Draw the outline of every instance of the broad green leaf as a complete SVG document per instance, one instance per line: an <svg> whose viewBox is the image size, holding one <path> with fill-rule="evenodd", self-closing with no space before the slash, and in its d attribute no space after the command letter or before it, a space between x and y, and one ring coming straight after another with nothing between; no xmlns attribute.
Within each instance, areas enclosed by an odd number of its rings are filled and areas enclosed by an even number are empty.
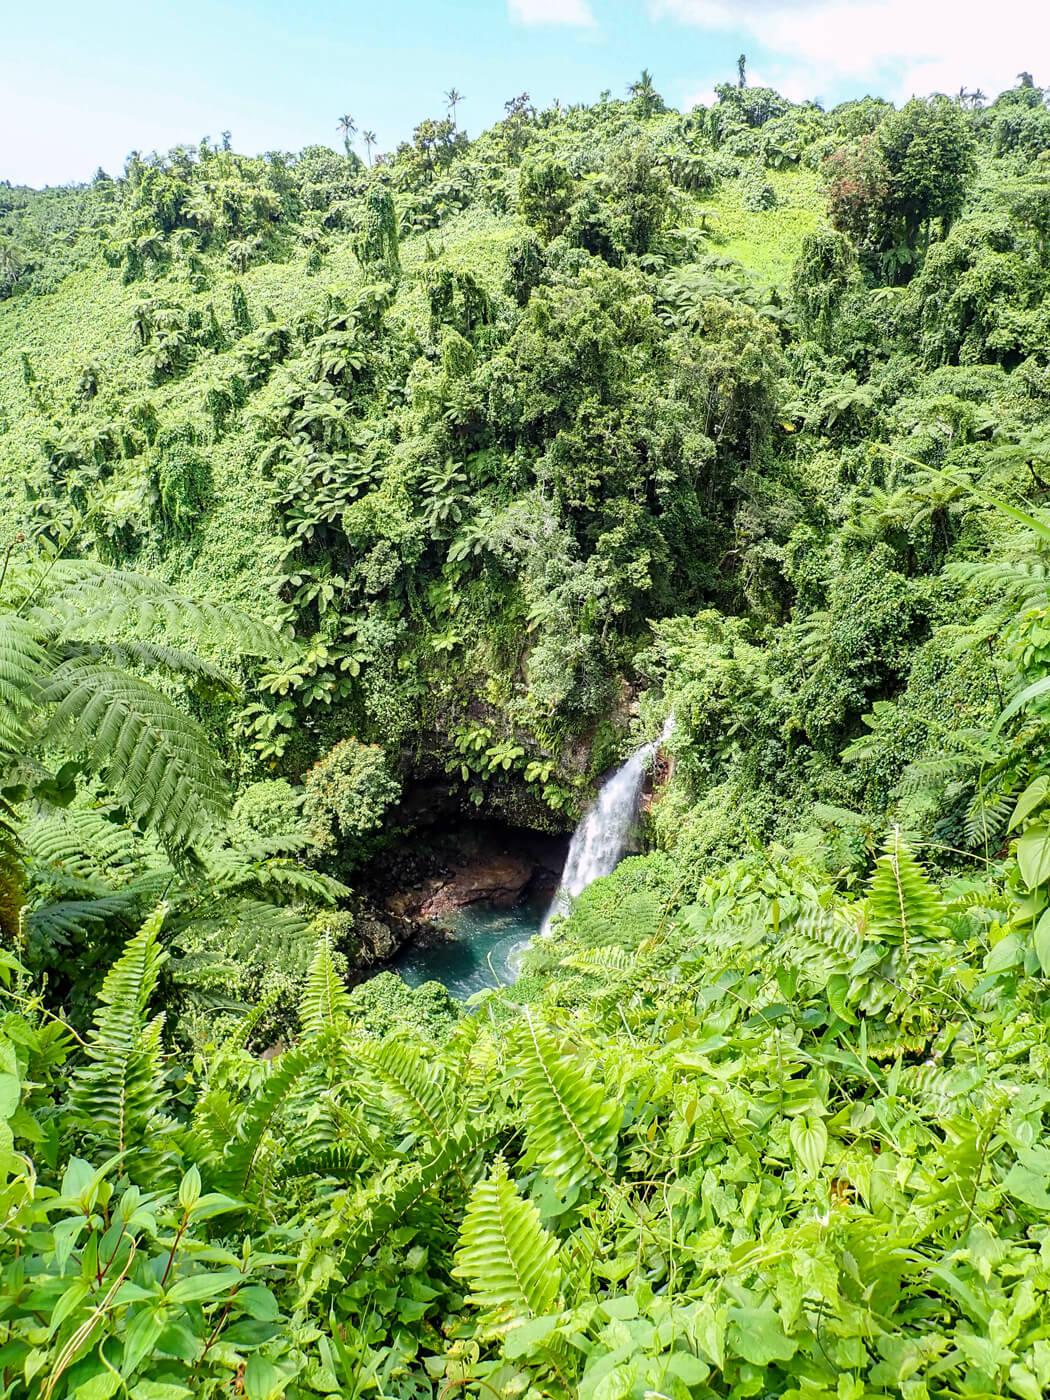
<svg viewBox="0 0 1050 1400"><path fill-rule="evenodd" d="M201 1178L199 1170L195 1165L191 1166L183 1176L179 1190L179 1203L183 1210L188 1212L193 1210L201 1195Z"/></svg>
<svg viewBox="0 0 1050 1400"><path fill-rule="evenodd" d="M124 1336L124 1349L121 1370L125 1377L130 1376L140 1364L152 1351L167 1322L164 1310L144 1307L135 1310Z"/></svg>
<svg viewBox="0 0 1050 1400"><path fill-rule="evenodd" d="M50 1320L49 1335L53 1338L63 1323L79 1306L88 1295L89 1287L87 1283L81 1279L77 1279L67 1288L53 1308Z"/></svg>
<svg viewBox="0 0 1050 1400"><path fill-rule="evenodd" d="M786 1335L779 1314L770 1304L757 1308L733 1308L730 1313L730 1344L735 1353L755 1365L766 1366L775 1361L788 1361L796 1352L798 1343Z"/></svg>
<svg viewBox="0 0 1050 1400"><path fill-rule="evenodd" d="M167 1299L173 1303L201 1302L219 1296L243 1282L244 1276L238 1269L227 1269L211 1273L196 1274L178 1281L168 1290Z"/></svg>
<svg viewBox="0 0 1050 1400"><path fill-rule="evenodd" d="M1018 842L1016 853L1021 874L1028 889L1034 889L1050 879L1050 828L1044 823L1036 823L1024 832Z"/></svg>
<svg viewBox="0 0 1050 1400"><path fill-rule="evenodd" d="M989 974L996 974L1014 966L1022 961L1024 953L1022 941L1018 935L1011 933L1000 939L991 950L984 963L984 971Z"/></svg>
<svg viewBox="0 0 1050 1400"><path fill-rule="evenodd" d="M702 1385L707 1379L710 1374L710 1367L700 1359L685 1351L675 1351L666 1360L667 1370L673 1375L690 1387Z"/></svg>
<svg viewBox="0 0 1050 1400"><path fill-rule="evenodd" d="M279 1369L266 1359L254 1354L248 1361L244 1376L244 1392L249 1400L277 1400L284 1395L288 1380Z"/></svg>
<svg viewBox="0 0 1050 1400"><path fill-rule="evenodd" d="M1042 774L1033 781L1022 793L1018 799L1007 828L1008 832L1012 831L1028 816L1045 801L1050 790L1050 775Z"/></svg>
<svg viewBox="0 0 1050 1400"><path fill-rule="evenodd" d="M1042 1212L1050 1211L1050 1164L1045 1155L1031 1149L1018 1151L1018 1160L1007 1174L1003 1184L1004 1188L1010 1195Z"/></svg>
<svg viewBox="0 0 1050 1400"><path fill-rule="evenodd" d="M277 1300L269 1289L261 1285L251 1285L238 1290L236 1301L238 1308L255 1320L267 1322L275 1321L281 1315Z"/></svg>
<svg viewBox="0 0 1050 1400"><path fill-rule="evenodd" d="M21 1085L16 1055L13 1045L6 1039L0 1042L0 1119L9 1120L20 1105L21 1097Z"/></svg>
<svg viewBox="0 0 1050 1400"><path fill-rule="evenodd" d="M725 1367L725 1345L727 1332L728 1314L724 1307L717 1308L708 1302L701 1302L697 1306L690 1323L693 1339L697 1347L711 1363L720 1369Z"/></svg>
<svg viewBox="0 0 1050 1400"><path fill-rule="evenodd" d="M1050 910L1046 910L1041 916L1034 931L1033 943L1040 966L1044 974L1050 976Z"/></svg>
<svg viewBox="0 0 1050 1400"><path fill-rule="evenodd" d="M1026 708L1032 702L1050 691L1050 677L1044 677L1030 684L1014 695L998 717L993 728L993 733L997 733L1010 718L1020 710Z"/></svg>
<svg viewBox="0 0 1050 1400"><path fill-rule="evenodd" d="M75 1390L77 1400L109 1400L121 1387L121 1379L108 1369L103 1369L89 1379L77 1382Z"/></svg>
<svg viewBox="0 0 1050 1400"><path fill-rule="evenodd" d="M553 1314L527 1320L509 1332L503 1347L503 1354L509 1359L518 1359L532 1354L541 1348L541 1344L547 1339L558 1324L558 1314Z"/></svg>
<svg viewBox="0 0 1050 1400"><path fill-rule="evenodd" d="M828 1141L827 1127L820 1117L799 1117L792 1120L789 1131L789 1136L793 1150L805 1172L812 1177L819 1175L826 1156Z"/></svg>

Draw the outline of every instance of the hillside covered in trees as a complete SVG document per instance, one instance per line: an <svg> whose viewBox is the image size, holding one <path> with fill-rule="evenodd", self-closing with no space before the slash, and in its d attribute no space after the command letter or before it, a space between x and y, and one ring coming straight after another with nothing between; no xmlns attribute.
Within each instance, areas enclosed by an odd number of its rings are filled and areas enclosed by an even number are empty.
<svg viewBox="0 0 1050 1400"><path fill-rule="evenodd" d="M670 111L645 71L623 99L538 110L524 93L476 140L449 109L388 154L344 116L344 149L240 156L229 139L143 156L83 187L0 192L0 1394L58 1400L305 1397L866 1400L1044 1396L1050 1378L1050 366L1050 95L1026 73L1004 94L799 106L745 79L707 107ZM443 828L565 838L611 768L672 717L639 844L527 950L519 979L459 1004L434 982L413 989L385 966L419 924L390 922L389 895L440 865Z"/></svg>

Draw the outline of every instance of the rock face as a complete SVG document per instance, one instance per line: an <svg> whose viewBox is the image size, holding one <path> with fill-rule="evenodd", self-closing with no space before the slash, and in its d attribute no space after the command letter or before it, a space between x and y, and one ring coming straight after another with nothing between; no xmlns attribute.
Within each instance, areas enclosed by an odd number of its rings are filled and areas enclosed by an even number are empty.
<svg viewBox="0 0 1050 1400"><path fill-rule="evenodd" d="M480 824L473 828L458 831L442 852L440 860L426 877L410 888L391 893L384 901L384 908L398 920L441 920L470 905L483 904L508 908L526 895L554 892L564 855L564 841L531 833L513 833Z"/></svg>
<svg viewBox="0 0 1050 1400"><path fill-rule="evenodd" d="M517 902L536 873L532 862L522 856L506 852L498 852L479 857L476 862L453 868L444 876L436 876L428 880L421 891L412 892L409 897L416 905L414 912L418 918L430 919L439 918L476 903L507 907Z"/></svg>

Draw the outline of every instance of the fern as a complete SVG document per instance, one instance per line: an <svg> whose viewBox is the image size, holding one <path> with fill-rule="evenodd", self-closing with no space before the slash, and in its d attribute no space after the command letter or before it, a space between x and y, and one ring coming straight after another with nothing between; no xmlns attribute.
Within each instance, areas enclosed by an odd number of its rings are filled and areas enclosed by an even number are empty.
<svg viewBox="0 0 1050 1400"><path fill-rule="evenodd" d="M360 1170L361 1156L356 1147L345 1143L333 1143L324 1146L311 1148L294 1154L278 1163L278 1172L281 1178L321 1177L347 1182L352 1181Z"/></svg>
<svg viewBox="0 0 1050 1400"><path fill-rule="evenodd" d="M461 1126L447 1136L438 1153L429 1161L414 1165L394 1183L386 1182L378 1183L369 1191L367 1201L358 1204L354 1228L347 1239L340 1262L340 1272L346 1280L352 1277L385 1236L401 1222L410 1211L452 1175L463 1178L493 1137L492 1128Z"/></svg>
<svg viewBox="0 0 1050 1400"><path fill-rule="evenodd" d="M36 638L35 630L27 620L13 614L2 614L0 618L0 764L5 756L19 753L27 743L36 689L46 672L46 654Z"/></svg>
<svg viewBox="0 0 1050 1400"><path fill-rule="evenodd" d="M428 1065L419 1054L418 1047L403 1039L392 1036L377 1045L360 1044L355 1051L355 1057L380 1091L381 1100L378 1104L372 1098L372 1106L382 1109L390 1105L402 1120L407 1120L414 1132L438 1142L443 1136L448 1117L444 1077L438 1066ZM367 1086L359 1086L359 1092L367 1093Z"/></svg>
<svg viewBox="0 0 1050 1400"><path fill-rule="evenodd" d="M530 1011L526 1007L525 1026L518 1039L519 1065L522 1078L526 1136L526 1163L540 1166L546 1178L565 1196L594 1175L606 1173L608 1160L616 1145L621 1119L620 1107L610 1100L604 1087L588 1080L577 1057L562 1053L552 1035L535 1025Z"/></svg>
<svg viewBox="0 0 1050 1400"><path fill-rule="evenodd" d="M154 912L131 939L103 982L94 1027L84 1047L88 1063L77 1070L70 1084L70 1103L76 1115L102 1143L122 1153L133 1143L147 1141L164 1102L161 1074L159 1039L163 1015L144 1027L144 1015L166 956L157 939L165 914L163 906Z"/></svg>
<svg viewBox="0 0 1050 1400"><path fill-rule="evenodd" d="M50 565L44 594L26 615L56 632L60 639L90 639L93 633L106 640L124 631L143 637L154 631L234 647L242 654L268 656L281 653L287 642L278 631L234 607L187 598L156 578L78 560L60 560Z"/></svg>
<svg viewBox="0 0 1050 1400"><path fill-rule="evenodd" d="M605 977L610 973L624 975L630 973L635 966L636 958L629 950L615 945L607 945L587 949L583 952L563 958L560 962L561 966L599 977Z"/></svg>
<svg viewBox="0 0 1050 1400"><path fill-rule="evenodd" d="M868 929L884 943L901 948L906 958L911 945L939 938L944 930L945 909L939 894L902 840L897 829L886 841L885 853L877 861L868 894Z"/></svg>
<svg viewBox="0 0 1050 1400"><path fill-rule="evenodd" d="M496 1331L554 1310L561 1286L557 1242L542 1226L537 1208L519 1195L515 1185L509 1178L503 1157L497 1157L491 1175L475 1186L461 1230L453 1275L466 1280L472 1290L467 1301L485 1311Z"/></svg>
<svg viewBox="0 0 1050 1400"><path fill-rule="evenodd" d="M326 933L320 939L309 970L299 1008L300 1020L306 1034L317 1034L344 1021L350 1006L350 997L336 966L331 946L331 936Z"/></svg>
<svg viewBox="0 0 1050 1400"><path fill-rule="evenodd" d="M326 1037L320 1036L280 1056L263 1083L238 1115L235 1138L225 1146L216 1176L223 1189L239 1195L245 1191L257 1166L267 1133L290 1097L296 1085L327 1051L329 1043Z"/></svg>
<svg viewBox="0 0 1050 1400"><path fill-rule="evenodd" d="M45 735L46 744L84 756L91 769L98 772L119 800L172 847L186 846L201 838L226 809L227 795L218 760L202 728L146 682L129 674L76 659L58 666L41 691L41 703L56 706Z"/></svg>

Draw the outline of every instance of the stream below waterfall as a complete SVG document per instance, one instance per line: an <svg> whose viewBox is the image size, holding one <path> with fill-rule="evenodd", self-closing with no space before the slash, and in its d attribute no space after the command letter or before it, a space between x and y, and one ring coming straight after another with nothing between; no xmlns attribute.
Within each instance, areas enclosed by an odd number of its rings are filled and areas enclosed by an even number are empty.
<svg viewBox="0 0 1050 1400"><path fill-rule="evenodd" d="M507 908L474 902L441 920L451 937L408 945L394 961L393 967L410 986L434 980L443 984L457 999L464 1000L479 991L516 981L521 955L533 937L549 935L555 919L568 913L575 898L596 879L611 873L631 847L637 831L642 796L657 751L673 730L673 717L668 717L661 735L633 752L623 764L607 776L574 832L559 885L553 899L524 901Z"/></svg>

